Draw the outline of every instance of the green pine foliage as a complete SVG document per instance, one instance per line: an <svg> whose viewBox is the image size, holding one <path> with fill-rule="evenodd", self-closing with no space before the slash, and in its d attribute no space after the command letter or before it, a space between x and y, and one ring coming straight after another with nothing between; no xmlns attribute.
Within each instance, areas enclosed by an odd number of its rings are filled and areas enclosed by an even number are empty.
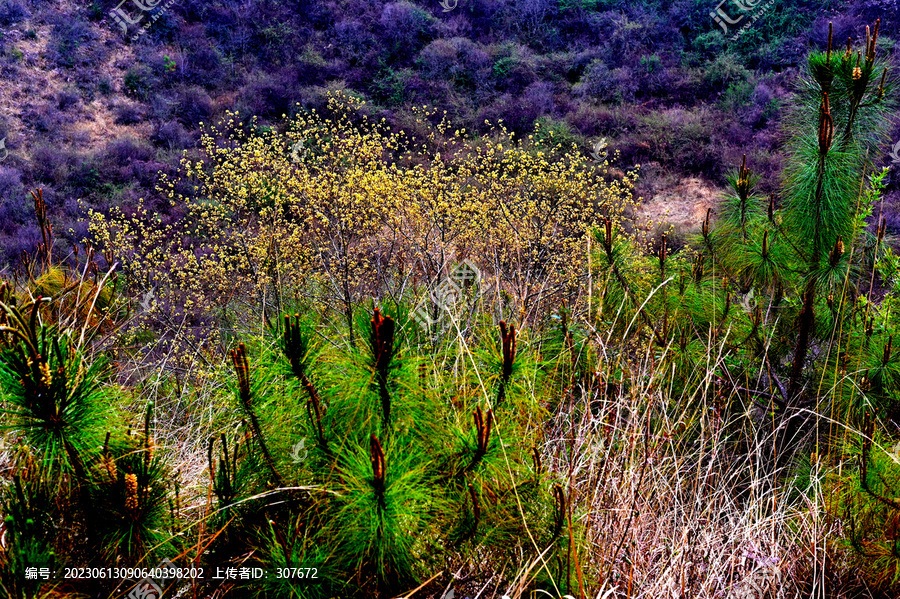
<svg viewBox="0 0 900 599"><path fill-rule="evenodd" d="M215 560L243 554L259 542L265 548L259 559L271 571L279 567L319 567L317 588L301 581L283 581L278 588L299 597L325 596L336 591L344 596L388 596L416 586L447 559L490 555L500 567L511 549L535 556L547 550L572 555L582 541L577 524L572 526L579 543L557 547L560 527L548 523L555 502L544 472L532 467L534 446L524 441L539 433L534 386L547 376L539 375L540 363L513 325L481 326L461 355L456 374L429 357L431 341L412 329L418 326L401 307L374 308L367 319L356 318L364 342L355 347L327 343L329 329L308 316L285 316L259 361L247 347L234 352L239 396L249 390L250 400L239 398L248 441L227 456L223 440L211 488L219 500L215 526L220 532L212 546ZM540 584L560 585L558 568ZM243 464L255 458L257 469L245 470ZM263 439L251 442L259 429ZM261 466L265 475L252 476Z"/></svg>

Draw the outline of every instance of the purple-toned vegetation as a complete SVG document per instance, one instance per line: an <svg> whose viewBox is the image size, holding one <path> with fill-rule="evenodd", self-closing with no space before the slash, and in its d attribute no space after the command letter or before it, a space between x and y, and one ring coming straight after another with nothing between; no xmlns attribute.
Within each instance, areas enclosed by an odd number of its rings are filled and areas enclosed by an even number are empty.
<svg viewBox="0 0 900 599"><path fill-rule="evenodd" d="M42 57L65 84L47 93L27 93L13 114L23 131L7 139L7 149L26 143L30 148L17 159L21 189L46 184L99 209L155 194L151 165L175 166L181 151L194 145L200 122L214 122L228 110L238 110L243 122L256 115L260 125L281 125L281 116L312 108L325 109L325 89L345 89L370 101L369 115L387 118L396 129L409 124L409 107L427 105L445 112L455 125L477 133L500 120L515 133L528 134L542 117L564 123L587 153L600 135L620 154L620 168L639 163L659 165L644 172L641 188L652 189L657 183L647 177L699 176L717 186L745 153L766 191L776 189L781 168L779 149L782 108L792 90L788 82L809 48L824 48L830 21L837 39L860 38L865 23L880 16L885 49L900 26L900 9L894 0L865 0L850 4L804 0L780 0L734 41L728 41L708 15L714 4L696 0L617 2L610 0L463 0L446 12L437 1L376 2L323 0L178 3L168 7L138 41L126 41L107 15L111 2L53 6L33 0L0 0L0 79L23 85L31 73L19 42L34 38L37 28L50 33ZM83 128L98 97L111 108L116 126L132 128L131 137L146 139L140 158L121 154L129 145L109 146L107 138L85 144ZM65 236L74 223L66 217L57 228ZM889 164L888 153L874 158L876 164ZM898 192L898 182L891 181L887 198Z"/></svg>

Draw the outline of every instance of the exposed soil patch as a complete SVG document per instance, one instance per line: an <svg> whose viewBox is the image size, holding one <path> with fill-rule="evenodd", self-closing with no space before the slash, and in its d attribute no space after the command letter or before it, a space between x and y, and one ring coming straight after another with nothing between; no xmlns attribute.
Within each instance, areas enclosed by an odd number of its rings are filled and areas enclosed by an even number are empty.
<svg viewBox="0 0 900 599"><path fill-rule="evenodd" d="M670 224L676 233L687 234L698 232L708 210L713 208L713 214L723 191L698 177L687 177L677 182L675 186L659 191L641 205L637 214L637 222L654 230L667 231Z"/></svg>

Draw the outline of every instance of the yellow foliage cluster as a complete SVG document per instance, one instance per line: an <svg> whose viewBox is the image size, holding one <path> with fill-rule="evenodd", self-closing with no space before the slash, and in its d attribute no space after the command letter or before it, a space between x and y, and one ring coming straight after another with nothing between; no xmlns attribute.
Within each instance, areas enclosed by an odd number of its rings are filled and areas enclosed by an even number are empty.
<svg viewBox="0 0 900 599"><path fill-rule="evenodd" d="M574 149L552 157L533 139L516 140L502 126L487 137L472 138L463 130L452 131L445 118L432 127L435 114L419 110L419 124L428 131L422 140L360 116L360 102L339 94L331 97L328 118L313 111L292 119L284 132L253 126L241 127L238 114L229 114L219 126L203 129L201 160L182 159L182 181L164 179L160 187L183 218L167 225L141 203L130 216L116 209L106 216L92 211L90 228L95 238L124 263L130 280L139 289L156 289L156 297L169 297L178 310L223 308L236 301L274 313L282 310L287 297L343 310L372 296L414 299L425 295L455 261L469 259L481 269L488 289L503 291L523 316L541 302L576 289L587 270L584 232L606 217L618 222L633 202L634 171L616 179L605 175L607 163L596 164ZM193 194L177 193L187 182L193 187Z"/></svg>

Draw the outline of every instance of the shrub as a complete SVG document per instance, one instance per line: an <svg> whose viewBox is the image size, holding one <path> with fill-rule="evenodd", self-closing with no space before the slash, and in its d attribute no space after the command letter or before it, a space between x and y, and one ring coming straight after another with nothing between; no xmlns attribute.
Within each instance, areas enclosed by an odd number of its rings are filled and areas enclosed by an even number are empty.
<svg viewBox="0 0 900 599"><path fill-rule="evenodd" d="M13 201L24 196L24 188L22 182L22 170L0 165L0 201L5 202ZM1 220L6 223L6 218Z"/></svg>
<svg viewBox="0 0 900 599"><path fill-rule="evenodd" d="M33 194L41 244L26 262L26 281L21 284L0 283L0 305L3 327L0 331L0 409L4 415L3 428L16 430L18 437L12 484L0 487L0 507L4 514L4 543L0 549L0 585L5 595L19 599L40 595L59 583L23 582L23 568L38 564L49 567L75 559L86 565L102 566L123 559L133 563L173 551L168 504L170 474L155 447L150 428L152 403L147 409L142 433L136 437L124 432L125 415L117 412L111 388L103 385L111 370L101 355L88 360L86 348L95 335L108 332L108 317L115 315L113 287L85 276L95 264L91 257L71 270L54 262L53 236L41 190ZM118 582L92 580L91 589L110 591Z"/></svg>
<svg viewBox="0 0 900 599"><path fill-rule="evenodd" d="M35 180L56 185L61 185L65 183L71 161L70 156L56 146L46 145L40 145L34 149L33 153L32 168L32 176Z"/></svg>
<svg viewBox="0 0 900 599"><path fill-rule="evenodd" d="M431 168L427 171L389 169L383 156L404 144L402 135L356 129L367 124L351 125L349 108L342 108L338 136L315 115L296 118L297 133L286 139L271 131L250 136L233 130L204 136L203 149L208 158L224 159L224 155L213 151L218 135L235 135L233 163L219 162L201 188L218 195L203 200L179 199L193 216L181 220L180 227L206 214L190 235L195 248L234 248L236 231L229 222L234 217L254 223L257 211L279 210L276 228L258 239L259 243L277 243L281 249L282 283L298 291L311 280L339 273L340 284L327 291L335 302L347 308L375 289L369 259L376 259L384 227L415 239L416 251L438 252L457 251L470 255L495 256L492 269L519 303L526 301L525 288L517 288L539 272L555 278L554 294L564 293L583 255L576 249L588 216L585 211L601 210L617 214L629 202L630 176L620 183L589 179L570 171L586 160L574 155L571 164L550 166L541 163L540 147L517 148L511 140L501 154L472 155L470 168L500 175L509 167L516 176L516 187L503 202L488 187L473 187L450 176L449 165L435 157L421 156ZM145 226L123 215L109 221L95 214L94 230L107 242L125 250L142 281L151 274L145 269L180 264L170 271L181 279L165 293L180 295L179 285L189 285L192 303L198 307L221 301L218 290L272 285L257 260L265 260L269 250L261 245L249 251L216 251L203 259L204 267L197 271L187 270L195 261L194 251L172 242L187 234L160 230L152 233L153 242L136 232ZM354 168L342 171L339 189L358 189L357 195L332 196L332 184L319 178L329 170L309 166L353 156ZM429 199L434 182L420 188L419 176L440 181L448 197L466 198L449 213ZM419 227L443 220L445 248L433 247ZM418 191L403 205L378 208L379 202L391 200L405 187ZM298 139L305 139L307 162L294 163L289 147ZM267 156L270 172L254 166L258 152ZM502 228L507 218L523 219L516 232ZM499 232L487 240L475 236L474 231L495 229ZM348 218L354 223L351 236L340 237ZM550 297L537 292L527 303L550 301ZM448 143L462 144L465 133L459 130ZM224 191L233 183L246 190L237 195ZM436 275L428 269L419 274L431 281ZM335 247L329 240L335 235L342 239ZM358 186L361 174L366 173L366 185ZM521 166L505 167L504 159ZM535 220L538 213L550 218ZM354 268L343 267L350 259ZM594 198L585 206L584 197Z"/></svg>
<svg viewBox="0 0 900 599"><path fill-rule="evenodd" d="M536 32L544 20L557 12L558 4L552 0L523 0L506 6L510 10L516 26L527 30L531 32Z"/></svg>
<svg viewBox="0 0 900 599"><path fill-rule="evenodd" d="M575 94L588 97L603 102L615 102L619 103L632 101L638 90L638 81L628 67L619 67L611 70L602 60L596 59L588 65L582 78L575 86L573 90Z"/></svg>
<svg viewBox="0 0 900 599"><path fill-rule="evenodd" d="M37 106L31 107L24 110L21 117L23 122L37 131L43 133L58 133L64 121L65 117L58 112L55 106L48 103L44 103Z"/></svg>
<svg viewBox="0 0 900 599"><path fill-rule="evenodd" d="M165 122L159 122L154 125L154 129L150 139L155 145L162 146L171 151L179 150L189 146L191 139L186 129L178 121L169 121Z"/></svg>
<svg viewBox="0 0 900 599"><path fill-rule="evenodd" d="M85 65L93 66L91 64L95 58L91 52L91 44L97 37L90 25L71 15L59 15L54 20L52 54L52 58L57 65L66 68Z"/></svg>
<svg viewBox="0 0 900 599"><path fill-rule="evenodd" d="M212 115L213 105L210 96L200 87L192 86L180 90L177 95L174 110L178 116L178 120L188 127L195 127L201 122L208 121Z"/></svg>
<svg viewBox="0 0 900 599"><path fill-rule="evenodd" d="M436 40L424 48L419 54L416 61L422 76L427 79L450 82L456 87L469 91L477 91L482 89L486 83L489 76L490 59L486 53L468 39L464 38L455 38L448 40Z"/></svg>
<svg viewBox="0 0 900 599"><path fill-rule="evenodd" d="M733 82L747 81L752 78L750 71L742 64L738 57L727 53L723 53L714 60L705 71L704 82L712 92L722 91Z"/></svg>
<svg viewBox="0 0 900 599"><path fill-rule="evenodd" d="M150 12L150 18L152 21L148 30L148 35L161 42L170 43L174 41L179 30L177 18L171 8L164 10L158 8Z"/></svg>
<svg viewBox="0 0 900 599"><path fill-rule="evenodd" d="M147 117L153 120L169 120L174 118L177 101L174 92L168 91L162 91L153 93L149 101L150 107Z"/></svg>
<svg viewBox="0 0 900 599"><path fill-rule="evenodd" d="M239 92L238 101L242 107L241 112L264 118L279 118L283 115L293 114L297 97L295 95L295 88L297 77L293 71L287 70L274 76L266 76L247 83ZM208 119L210 114L207 110L206 115L197 120Z"/></svg>
<svg viewBox="0 0 900 599"><path fill-rule="evenodd" d="M77 104L80 98L80 94L70 89L60 91L57 95L57 109L64 111Z"/></svg>
<svg viewBox="0 0 900 599"><path fill-rule="evenodd" d="M535 118L541 117L548 117L556 112L556 106L554 98L554 89L551 83L544 82L537 82L528 86L522 93L522 104L526 111L535 114Z"/></svg>
<svg viewBox="0 0 900 599"><path fill-rule="evenodd" d="M112 141L107 144L105 151L105 160L109 160L117 164L125 164L134 161L146 161L152 159L154 154L152 150L145 145L132 138L125 138Z"/></svg>
<svg viewBox="0 0 900 599"><path fill-rule="evenodd" d="M214 87L220 84L223 76L222 65L222 59L217 49L206 44L198 42L196 47L185 54L184 61L184 79L198 85L209 88Z"/></svg>
<svg viewBox="0 0 900 599"><path fill-rule="evenodd" d="M32 255L41 241L41 237L39 229L35 225L29 224L20 226L16 227L14 234L5 234L2 236L3 240L3 258L8 264L23 260L23 253L27 252Z"/></svg>
<svg viewBox="0 0 900 599"><path fill-rule="evenodd" d="M491 74L498 89L517 93L537 80L537 71L534 58L528 49L518 45L510 44L500 48L494 52L495 60L492 66Z"/></svg>
<svg viewBox="0 0 900 599"><path fill-rule="evenodd" d="M641 119L643 126L635 137L639 148L643 144L646 156L672 166L685 173L699 171L711 177L721 175L724 169L721 148L718 138L718 113L702 108L689 111L677 109L665 110L648 114Z"/></svg>
<svg viewBox="0 0 900 599"><path fill-rule="evenodd" d="M9 27L23 20L27 19L31 16L22 0L2 0L0 3L0 26Z"/></svg>
<svg viewBox="0 0 900 599"><path fill-rule="evenodd" d="M115 123L122 125L132 125L142 122L144 118L144 109L139 105L131 103L121 103L116 105L114 110L115 114Z"/></svg>
<svg viewBox="0 0 900 599"><path fill-rule="evenodd" d="M622 107L597 106L593 104L583 103L578 105L577 109L566 116L566 120L584 135L595 136L625 136L640 126L640 120L632 108Z"/></svg>
<svg viewBox="0 0 900 599"><path fill-rule="evenodd" d="M98 91L102 94L106 96L110 95L114 90L111 82L107 77L102 77L97 85Z"/></svg>
<svg viewBox="0 0 900 599"><path fill-rule="evenodd" d="M82 157L78 157L72 166L67 182L69 186L75 193L84 195L89 194L99 189L102 183L100 171L95 160ZM120 174L116 179L121 180Z"/></svg>
<svg viewBox="0 0 900 599"><path fill-rule="evenodd" d="M377 39L362 22L356 19L345 19L334 25L335 44L340 50L342 54L350 60L350 65L364 62L369 53L376 47Z"/></svg>
<svg viewBox="0 0 900 599"><path fill-rule="evenodd" d="M152 90L160 86L160 82L149 67L144 64L139 64L129 69L124 78L123 84L125 93L142 100L146 100L150 95Z"/></svg>
<svg viewBox="0 0 900 599"><path fill-rule="evenodd" d="M402 52L408 57L412 57L429 40L433 33L435 18L414 4L405 0L385 4L380 17L380 24L385 38L393 43L397 52Z"/></svg>
<svg viewBox="0 0 900 599"><path fill-rule="evenodd" d="M562 121L557 121L549 117L540 117L535 123L533 137L534 143L540 147L553 151L561 152L568 152L573 146L577 145L577 139L566 122Z"/></svg>

